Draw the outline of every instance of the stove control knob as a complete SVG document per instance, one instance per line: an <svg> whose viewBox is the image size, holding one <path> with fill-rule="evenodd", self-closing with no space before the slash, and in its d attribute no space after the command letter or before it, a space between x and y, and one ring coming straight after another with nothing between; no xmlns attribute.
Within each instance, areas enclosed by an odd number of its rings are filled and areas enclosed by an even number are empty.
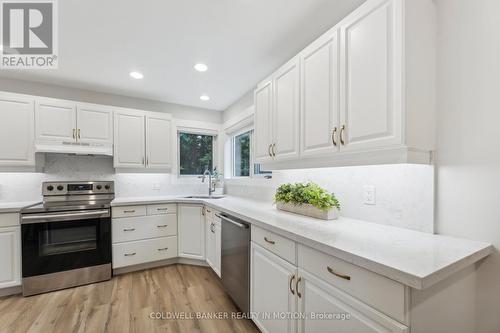
<svg viewBox="0 0 500 333"><path fill-rule="evenodd" d="M47 188L48 191L53 191L54 189L55 188L51 185L47 186Z"/></svg>
<svg viewBox="0 0 500 333"><path fill-rule="evenodd" d="M96 186L97 190L101 190L102 188L102 186L100 185L98 185Z"/></svg>
<svg viewBox="0 0 500 333"><path fill-rule="evenodd" d="M61 191L65 188L61 185L58 185L57 188L57 190Z"/></svg>
<svg viewBox="0 0 500 333"><path fill-rule="evenodd" d="M106 190L109 190L110 189L110 185L108 184L106 184L105 187Z"/></svg>

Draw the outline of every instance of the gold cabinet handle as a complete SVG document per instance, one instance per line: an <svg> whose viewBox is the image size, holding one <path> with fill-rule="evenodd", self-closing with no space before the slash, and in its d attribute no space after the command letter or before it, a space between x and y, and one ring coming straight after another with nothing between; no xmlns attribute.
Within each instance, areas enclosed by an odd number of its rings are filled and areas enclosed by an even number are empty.
<svg viewBox="0 0 500 333"><path fill-rule="evenodd" d="M264 240L269 243L273 245L275 244L275 241L270 240L266 237L264 237Z"/></svg>
<svg viewBox="0 0 500 333"><path fill-rule="evenodd" d="M296 292L298 297L301 298L302 294L299 291L299 283L300 283L302 279L300 276L297 280L295 288Z"/></svg>
<svg viewBox="0 0 500 333"><path fill-rule="evenodd" d="M292 294L295 295L295 292L293 288L293 282L295 278L295 274L293 275L292 276L289 282L289 288Z"/></svg>
<svg viewBox="0 0 500 333"><path fill-rule="evenodd" d="M77 132L77 136L79 140L81 137L80 133L81 135L81 129L78 129Z"/></svg>
<svg viewBox="0 0 500 333"><path fill-rule="evenodd" d="M346 127L345 125L342 125L340 132L340 143L343 145L345 145L344 134Z"/></svg>
<svg viewBox="0 0 500 333"><path fill-rule="evenodd" d="M336 146L337 146L337 143L335 139L336 134L337 130L337 127L333 127L335 128L333 129L331 137L333 145Z"/></svg>
<svg viewBox="0 0 500 333"><path fill-rule="evenodd" d="M202 211L202 215L205 216L206 209L205 206L203 206Z"/></svg>
<svg viewBox="0 0 500 333"><path fill-rule="evenodd" d="M162 248L156 249L159 251L164 251L168 250L168 247L164 247L166 248Z"/></svg>
<svg viewBox="0 0 500 333"><path fill-rule="evenodd" d="M158 225L157 228L164 228L168 226L167 224L163 225Z"/></svg>
<svg viewBox="0 0 500 333"><path fill-rule="evenodd" d="M157 211L168 211L168 208L157 208Z"/></svg>
<svg viewBox="0 0 500 333"><path fill-rule="evenodd" d="M74 127L72 130L72 135L73 139L76 139L76 130Z"/></svg>
<svg viewBox="0 0 500 333"><path fill-rule="evenodd" d="M273 157L276 157L275 149L276 145L276 143L273 143L272 146L271 150L272 152Z"/></svg>
<svg viewBox="0 0 500 333"><path fill-rule="evenodd" d="M268 153L271 158L272 156L271 149L272 145L271 143L268 148Z"/></svg>
<svg viewBox="0 0 500 333"><path fill-rule="evenodd" d="M125 210L122 212L127 213L133 213L136 211L134 210Z"/></svg>
<svg viewBox="0 0 500 333"><path fill-rule="evenodd" d="M135 228L127 228L122 230L125 232L134 231L135 231Z"/></svg>
<svg viewBox="0 0 500 333"><path fill-rule="evenodd" d="M339 273L337 273L334 269L329 266L327 266L327 271L335 276L336 276L343 279L351 281L351 277L348 275L343 274Z"/></svg>
<svg viewBox="0 0 500 333"><path fill-rule="evenodd" d="M136 252L132 252L134 253L125 253L124 256L132 256L136 255Z"/></svg>

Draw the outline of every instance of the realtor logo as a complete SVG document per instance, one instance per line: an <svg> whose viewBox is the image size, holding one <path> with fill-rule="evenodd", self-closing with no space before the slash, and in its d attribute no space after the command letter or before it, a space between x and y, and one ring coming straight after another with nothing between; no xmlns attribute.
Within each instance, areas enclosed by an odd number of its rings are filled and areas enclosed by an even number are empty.
<svg viewBox="0 0 500 333"><path fill-rule="evenodd" d="M2 21L1 28L1 58L0 67L3 69L53 69L57 68L57 33L56 0L33 0L29 1L11 0L0 0L0 16Z"/></svg>

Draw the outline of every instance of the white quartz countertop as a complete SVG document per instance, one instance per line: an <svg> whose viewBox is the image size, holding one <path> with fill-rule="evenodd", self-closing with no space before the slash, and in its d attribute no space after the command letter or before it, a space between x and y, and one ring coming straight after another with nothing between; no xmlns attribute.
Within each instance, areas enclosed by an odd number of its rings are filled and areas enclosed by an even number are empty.
<svg viewBox="0 0 500 333"><path fill-rule="evenodd" d="M22 208L41 202L39 201L24 201L22 202L0 202L0 213L15 213L19 212Z"/></svg>
<svg viewBox="0 0 500 333"><path fill-rule="evenodd" d="M372 271L417 289L425 289L489 255L493 250L492 244L482 242L430 234L389 226L341 217L337 220L324 221L284 212L277 210L273 204L254 201L230 196L220 199L190 199L180 196L119 198L112 201L112 206L118 206L138 204L152 204L172 202L183 203L202 203L258 226L278 233L293 240Z"/></svg>

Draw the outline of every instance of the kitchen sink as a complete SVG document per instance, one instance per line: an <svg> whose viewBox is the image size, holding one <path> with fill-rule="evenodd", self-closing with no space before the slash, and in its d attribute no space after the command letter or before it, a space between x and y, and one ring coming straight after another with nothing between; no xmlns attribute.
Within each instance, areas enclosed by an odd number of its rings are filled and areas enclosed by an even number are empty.
<svg viewBox="0 0 500 333"><path fill-rule="evenodd" d="M198 199L220 199L226 197L222 195L190 195L192 196L187 196L183 198Z"/></svg>

